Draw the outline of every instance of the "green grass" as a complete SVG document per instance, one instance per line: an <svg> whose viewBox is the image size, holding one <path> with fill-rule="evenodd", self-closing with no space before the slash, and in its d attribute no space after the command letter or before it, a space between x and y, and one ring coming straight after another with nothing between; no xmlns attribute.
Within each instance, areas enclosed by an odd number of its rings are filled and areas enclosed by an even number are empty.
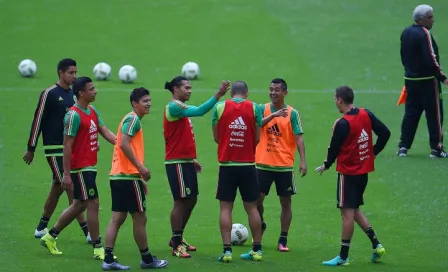
<svg viewBox="0 0 448 272"><path fill-rule="evenodd" d="M339 252L340 236L340 217L335 205L336 176L333 168L320 177L311 171L323 161L330 138L331 126L339 114L335 108L331 91L339 85L348 84L357 90L356 105L369 108L392 129L392 137L387 147L376 161L377 171L371 175L365 198L365 211L387 251L382 263L377 265L367 263L371 252L369 240L356 228L350 252L354 264L346 269L356 271L448 271L448 198L447 179L448 167L446 161L430 160L426 125L423 117L409 158L396 158L395 153L399 137L403 108L395 105L403 82L399 51L399 37L401 30L411 22L412 9L420 2L414 0L378 1L335 0L271 0L107 1L103 0L89 1L8 1L0 0L0 11L2 39L0 62L0 91L2 95L0 111L0 219L0 268L5 271L92 271L100 269L101 262L91 259L92 249L85 242L76 221L59 236L58 245L65 255L53 257L31 236L40 217L50 184L50 172L39 143L34 163L27 167L21 158L25 151L29 128L39 93L56 80L56 64L61 58L70 57L77 59L79 75L92 75L93 65L104 60L112 66L112 78L106 82L96 82L98 93L96 105L107 125L115 132L121 118L130 108L127 101L130 90L137 86L145 86L152 91L152 112L144 120L147 165L152 171L147 204L148 230L151 251L160 258L167 258L171 271L245 271L252 268L261 271L327 271L320 262L333 257ZM163 162L162 110L171 95L162 89L164 82L179 74L182 64L191 60L200 64L202 74L199 80L192 82L194 91L190 103L197 105L209 98L223 79L246 80L251 90L250 98L258 103L268 102L268 84L273 77L285 77L291 91L286 101L299 110L303 118L309 175L297 181L299 193L293 198L293 221L289 236L290 253L282 254L275 250L279 229L279 203L274 193L267 198L265 211L268 228L263 240L264 260L260 264L236 260L229 265L216 262L221 249L218 221L219 207L214 197L217 178L216 147L212 138L210 113L201 118L194 118L198 156L205 169L199 178L200 188L199 201L185 233L186 238L199 249L190 260L181 260L171 257L167 244L170 235L169 214L172 202ZM100 192L100 226L103 237L110 217L110 193L108 177L111 161L112 147L101 138L97 181ZM133 239L131 222L127 222L120 231L115 252L123 263L138 268L139 255ZM434 0L436 23L433 32L439 44L443 68L448 66L448 38L444 34L446 30L448 3L444 0ZM138 71L138 80L132 85L121 84L117 77L119 66L131 63ZM24 79L18 74L17 65L25 57L36 61L39 69L35 77ZM236 201L233 221L249 225L240 201ZM65 195L50 222L50 228L67 204ZM234 248L235 256L249 249L249 244Z"/></svg>

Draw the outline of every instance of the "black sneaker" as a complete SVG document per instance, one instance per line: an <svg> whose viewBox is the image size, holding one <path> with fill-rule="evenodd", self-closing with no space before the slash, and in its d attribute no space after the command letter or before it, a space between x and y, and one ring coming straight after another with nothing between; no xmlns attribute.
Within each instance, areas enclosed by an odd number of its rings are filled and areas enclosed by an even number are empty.
<svg viewBox="0 0 448 272"><path fill-rule="evenodd" d="M405 147L401 147L397 152L397 155L400 157L406 157L407 155L407 151L408 151Z"/></svg>
<svg viewBox="0 0 448 272"><path fill-rule="evenodd" d="M431 158L448 158L448 153L443 150L431 150L430 157Z"/></svg>

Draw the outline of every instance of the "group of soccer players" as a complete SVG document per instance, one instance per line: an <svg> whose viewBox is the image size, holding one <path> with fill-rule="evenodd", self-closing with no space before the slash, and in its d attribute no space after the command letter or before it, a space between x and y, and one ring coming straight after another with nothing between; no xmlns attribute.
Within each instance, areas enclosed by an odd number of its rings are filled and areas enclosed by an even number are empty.
<svg viewBox="0 0 448 272"><path fill-rule="evenodd" d="M118 232L128 213L132 216L134 237L141 254L141 268L160 268L168 266L168 262L152 256L148 249L146 230L146 183L151 177L151 173L144 163L144 143L141 119L150 111L151 101L149 90L137 87L130 93L130 102L133 110L122 118L116 135L104 125L97 110L90 103L95 102L96 91L92 80L87 77L76 77L76 62L71 59L62 59L57 66L59 81L41 94L31 128L27 151L23 159L28 165L32 162L39 135L42 131L45 154L53 174L53 184L40 221L35 231L35 235L51 254L63 254L56 246L57 237L76 217L88 241L93 245L94 258L103 260L102 270L127 270L131 268L118 262L113 250ZM239 257L245 260L259 261L263 259L261 240L267 226L263 216L263 202L274 181L281 206L281 227L277 248L281 252L288 252L287 237L292 218L291 196L297 193L294 177L295 159L295 149L299 151L300 159L298 171L303 178L307 173L307 168L302 123L298 111L285 103L285 97L288 93L286 81L277 77L271 81L269 92L271 102L259 105L248 99L248 85L243 81L223 81L219 89L209 100L197 107L186 104L193 92L188 78L179 76L165 83L165 88L172 93L172 99L166 106L164 112L165 166L174 202L170 219L173 234L168 244L172 249L172 255L181 258L191 258L190 252L197 249L185 240L183 234L197 201L199 193L197 175L203 168L197 160L196 145L191 117L202 116L212 110L212 130L214 140L217 144L219 168L216 197L220 202L220 227L224 251L218 260L222 262L232 262L231 238L233 205L239 189L248 218L253 240L253 249ZM376 262L385 252L364 214L358 209L363 203L363 194L367 185L368 173L374 171L374 159L384 148L390 137L389 129L369 111L353 107L354 91L345 85L335 90L335 103L343 116L336 121L326 161L315 170L321 174L337 160L338 184L338 206L341 210L343 224L341 251L337 257L322 264L333 266L349 264L348 251L355 221L362 227L371 241L373 248L372 261ZM114 146L110 179L112 203L112 217L106 232L106 246L102 245L99 229L98 213L99 207L96 175L97 153L99 149L98 133ZM70 206L61 215L54 226L48 232L47 225L64 190L68 194ZM377 143L373 145L372 132L378 135ZM230 90L230 99L219 101ZM87 222L82 213L87 209Z"/></svg>

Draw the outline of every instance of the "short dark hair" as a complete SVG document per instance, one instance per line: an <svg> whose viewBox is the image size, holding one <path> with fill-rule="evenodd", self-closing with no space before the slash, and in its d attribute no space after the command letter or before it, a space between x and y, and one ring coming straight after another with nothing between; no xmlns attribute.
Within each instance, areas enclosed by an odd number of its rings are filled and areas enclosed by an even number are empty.
<svg viewBox="0 0 448 272"><path fill-rule="evenodd" d="M150 91L143 87L138 87L140 88L136 88L131 92L130 97L130 102L132 106L132 102L134 102L138 103L143 96L150 95Z"/></svg>
<svg viewBox="0 0 448 272"><path fill-rule="evenodd" d="M271 82L271 84L281 84L281 87L283 91L287 90L287 84L285 80L280 78L274 78Z"/></svg>
<svg viewBox="0 0 448 272"><path fill-rule="evenodd" d="M186 77L182 76L177 76L174 78L169 82L167 81L165 84L165 89L169 90L172 94L174 91L174 87L177 87L181 85L183 80L188 81L188 79Z"/></svg>
<svg viewBox="0 0 448 272"><path fill-rule="evenodd" d="M335 97L338 98L342 99L342 101L346 104L353 104L354 100L354 93L352 89L348 86L341 86L335 89Z"/></svg>
<svg viewBox="0 0 448 272"><path fill-rule="evenodd" d="M77 64L75 60L69 58L65 58L65 59L60 60L57 66L57 72L59 76L59 71L62 70L62 72L66 72L70 66L76 66Z"/></svg>
<svg viewBox="0 0 448 272"><path fill-rule="evenodd" d="M87 84L93 82L89 77L83 76L75 79L72 85L72 88L74 93L77 98L79 98L79 92L84 90Z"/></svg>
<svg viewBox="0 0 448 272"><path fill-rule="evenodd" d="M233 81L231 88L231 92L234 94L246 94L248 91L248 87L246 83L247 82L241 81L235 81L234 83Z"/></svg>

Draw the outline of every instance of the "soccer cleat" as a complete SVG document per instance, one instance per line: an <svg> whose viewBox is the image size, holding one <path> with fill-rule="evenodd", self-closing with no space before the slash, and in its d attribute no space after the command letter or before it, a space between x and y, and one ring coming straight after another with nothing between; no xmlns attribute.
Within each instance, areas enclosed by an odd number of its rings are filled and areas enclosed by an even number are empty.
<svg viewBox="0 0 448 272"><path fill-rule="evenodd" d="M260 250L256 252L252 250L251 249L248 253L242 254L240 255L241 259L245 260L260 261L262 260L262 251Z"/></svg>
<svg viewBox="0 0 448 272"><path fill-rule="evenodd" d="M407 155L407 151L408 151L405 147L401 147L397 152L397 155L400 157L406 157Z"/></svg>
<svg viewBox="0 0 448 272"><path fill-rule="evenodd" d="M46 228L42 230L40 230L40 231L36 229L34 234L35 238L39 238L39 239L41 238L48 233L48 229Z"/></svg>
<svg viewBox="0 0 448 272"><path fill-rule="evenodd" d="M182 244L188 252L189 251L196 251L196 247L191 245L183 238L181 244L182 242ZM169 247L173 248L174 246L174 242L171 238L169 242Z"/></svg>
<svg viewBox="0 0 448 272"><path fill-rule="evenodd" d="M278 251L283 252L289 252L289 248L287 246L280 243L278 245Z"/></svg>
<svg viewBox="0 0 448 272"><path fill-rule="evenodd" d="M41 245L47 248L50 253L54 255L61 255L62 253L63 252L59 251L56 245L56 242L54 237L53 237L48 233L44 235L40 240Z"/></svg>
<svg viewBox="0 0 448 272"><path fill-rule="evenodd" d="M431 158L448 158L448 153L443 150L431 150L430 157Z"/></svg>
<svg viewBox="0 0 448 272"><path fill-rule="evenodd" d="M99 260L103 260L104 262L105 256L105 251L103 247L99 247L101 248L94 248L94 251L93 258ZM118 259L117 258L114 254L114 260Z"/></svg>
<svg viewBox="0 0 448 272"><path fill-rule="evenodd" d="M326 266L347 266L351 263L349 263L349 258L342 260L340 256L338 256L328 261L323 261L322 264Z"/></svg>
<svg viewBox="0 0 448 272"><path fill-rule="evenodd" d="M380 244L378 244L376 248L373 251L371 259L372 262L376 262L384 255L386 251L384 247Z"/></svg>
<svg viewBox="0 0 448 272"><path fill-rule="evenodd" d="M105 262L103 262L102 266L102 270L106 271L115 270L130 270L130 266L126 266L121 264L117 262L114 262L109 264Z"/></svg>
<svg viewBox="0 0 448 272"><path fill-rule="evenodd" d="M172 250L172 255L177 257L180 258L191 258L191 255L188 253L187 252L184 246L180 245L177 248Z"/></svg>
<svg viewBox="0 0 448 272"><path fill-rule="evenodd" d="M227 251L221 255L218 259L219 262L223 262L228 263L232 262L232 253L231 251Z"/></svg>
<svg viewBox="0 0 448 272"><path fill-rule="evenodd" d="M182 244L188 252L189 251L196 251L196 247L195 247L191 245L183 238L182 243Z"/></svg>
<svg viewBox="0 0 448 272"><path fill-rule="evenodd" d="M164 267L168 266L168 261L164 260L160 260L153 256L153 262L149 263L149 264L144 262L143 259L140 263L140 267L143 269L149 269L166 268Z"/></svg>

